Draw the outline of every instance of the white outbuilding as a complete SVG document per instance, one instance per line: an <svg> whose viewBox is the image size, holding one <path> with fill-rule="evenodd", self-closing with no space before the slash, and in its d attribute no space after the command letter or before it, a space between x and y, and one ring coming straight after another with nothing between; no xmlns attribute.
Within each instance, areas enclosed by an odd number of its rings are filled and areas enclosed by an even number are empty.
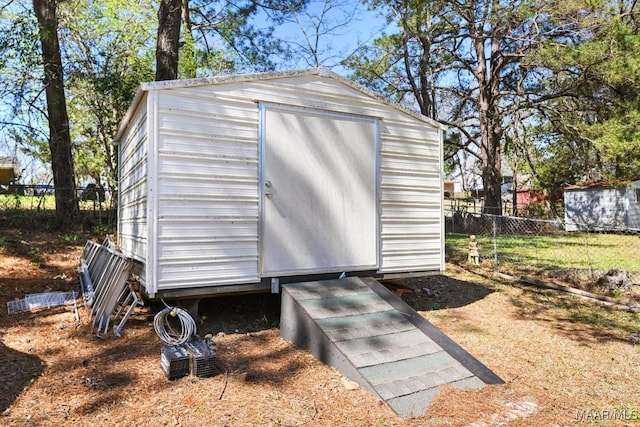
<svg viewBox="0 0 640 427"><path fill-rule="evenodd" d="M565 230L570 231L609 231L614 232L629 231L640 232L640 180L612 184L595 183L590 185L568 187L564 191L565 221Z"/></svg>
<svg viewBox="0 0 640 427"><path fill-rule="evenodd" d="M389 102L366 89L325 69L306 70L146 83L141 86L115 137L119 150L118 244L125 255L138 262L137 275L147 297L191 297L278 289L280 284L306 277L336 277L343 274L382 277L443 271L444 267L443 186L443 125Z"/></svg>

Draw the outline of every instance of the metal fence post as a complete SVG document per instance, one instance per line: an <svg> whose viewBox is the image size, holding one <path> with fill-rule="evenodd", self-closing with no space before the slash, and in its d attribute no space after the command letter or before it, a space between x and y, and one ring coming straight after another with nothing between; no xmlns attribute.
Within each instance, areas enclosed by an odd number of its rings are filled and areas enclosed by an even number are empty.
<svg viewBox="0 0 640 427"><path fill-rule="evenodd" d="M451 211L451 232L454 233L455 233L455 211Z"/></svg>
<svg viewBox="0 0 640 427"><path fill-rule="evenodd" d="M574 274L586 275L593 280L610 269L626 269L636 276L633 283L640 283L640 266L633 254L640 253L640 228L624 228L594 229L582 224L568 226L559 220L547 220L476 213L465 214L461 211L449 211L447 219L447 233L479 235L482 248L482 260L488 261L493 260L495 269L503 266L515 269L526 269L527 274L538 274L543 271L553 271L559 274ZM467 250L467 243L461 235L447 235L450 250L455 256ZM493 254L489 253L491 246L490 237L493 233ZM466 219L462 215L468 215Z"/></svg>
<svg viewBox="0 0 640 427"><path fill-rule="evenodd" d="M494 256L494 261L496 266L498 265L498 261L497 240L497 217L493 215L493 236Z"/></svg>

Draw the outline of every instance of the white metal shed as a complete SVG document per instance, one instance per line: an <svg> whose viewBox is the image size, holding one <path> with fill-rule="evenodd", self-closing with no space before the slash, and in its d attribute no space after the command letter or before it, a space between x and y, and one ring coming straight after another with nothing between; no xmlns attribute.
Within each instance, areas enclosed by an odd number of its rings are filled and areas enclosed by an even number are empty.
<svg viewBox="0 0 640 427"><path fill-rule="evenodd" d="M565 230L570 231L578 231L582 230L595 231L601 231L640 230L640 180L612 185L595 184L586 186L569 187L564 190L565 218Z"/></svg>
<svg viewBox="0 0 640 427"><path fill-rule="evenodd" d="M147 83L141 86L114 139L119 146L118 243L126 255L140 262L139 279L149 297L177 297L266 290L301 276L336 276L343 272L377 277L410 273L441 272L444 268L442 125L389 102L362 87L325 69L307 70Z"/></svg>

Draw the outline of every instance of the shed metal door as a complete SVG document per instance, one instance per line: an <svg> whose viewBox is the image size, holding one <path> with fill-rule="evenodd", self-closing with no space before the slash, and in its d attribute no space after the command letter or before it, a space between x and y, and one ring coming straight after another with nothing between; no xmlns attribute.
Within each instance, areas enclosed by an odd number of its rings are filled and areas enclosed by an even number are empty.
<svg viewBox="0 0 640 427"><path fill-rule="evenodd" d="M322 111L262 104L261 113L262 172L260 181L262 198L261 271L264 276L287 275L372 269L378 267L377 136L377 123L375 119Z"/></svg>

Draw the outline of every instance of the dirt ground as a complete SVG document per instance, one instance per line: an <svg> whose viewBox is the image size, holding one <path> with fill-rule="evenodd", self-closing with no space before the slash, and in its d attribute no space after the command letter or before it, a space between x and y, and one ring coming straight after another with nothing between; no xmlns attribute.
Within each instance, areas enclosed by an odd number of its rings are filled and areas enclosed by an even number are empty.
<svg viewBox="0 0 640 427"><path fill-rule="evenodd" d="M637 314L614 310L565 294L489 279L485 270L471 271L449 263L447 274L386 283L416 310L505 380L505 384L463 391L444 388L423 417L403 420L374 396L348 382L335 370L279 337L279 297L265 294L215 298L201 302L199 335L213 334L222 373L210 378L187 377L169 382L160 368L161 342L151 325L157 308L146 305L136 310L120 337L97 338L92 332L88 311L80 306L78 323L71 305L9 315L5 303L38 292L79 290L76 272L79 254L87 236L65 236L0 229L0 425L23 426L98 425L173 426L475 426L639 425L640 417L640 320Z"/></svg>

